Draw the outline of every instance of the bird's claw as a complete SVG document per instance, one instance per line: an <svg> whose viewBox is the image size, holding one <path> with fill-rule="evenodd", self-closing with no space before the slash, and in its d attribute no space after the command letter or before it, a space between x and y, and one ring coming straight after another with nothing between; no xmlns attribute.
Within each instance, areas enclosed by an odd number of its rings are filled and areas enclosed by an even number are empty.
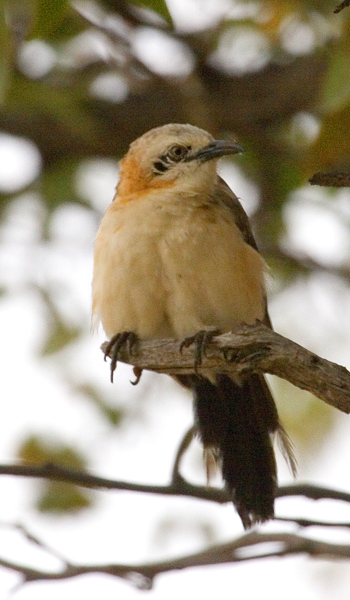
<svg viewBox="0 0 350 600"><path fill-rule="evenodd" d="M122 332L114 335L109 341L105 348L104 353L104 360L106 360L108 355L111 359L110 368L110 374L111 382L113 383L114 372L116 369L120 353L122 349L126 349L129 354L132 354L133 347L137 344L138 339L135 333L131 332Z"/></svg>
<svg viewBox="0 0 350 600"><path fill-rule="evenodd" d="M134 386L136 386L139 382L141 378L143 371L143 369L139 367L134 366L133 368L133 372L135 376L135 380L129 382Z"/></svg>
<svg viewBox="0 0 350 600"><path fill-rule="evenodd" d="M201 330L192 336L186 337L180 344L180 353L182 353L183 348L187 348L192 345L194 345L194 370L196 374L198 371L198 367L201 365L203 356L206 356L206 350L208 345L212 340L216 336L220 334L220 330L217 329L213 330Z"/></svg>

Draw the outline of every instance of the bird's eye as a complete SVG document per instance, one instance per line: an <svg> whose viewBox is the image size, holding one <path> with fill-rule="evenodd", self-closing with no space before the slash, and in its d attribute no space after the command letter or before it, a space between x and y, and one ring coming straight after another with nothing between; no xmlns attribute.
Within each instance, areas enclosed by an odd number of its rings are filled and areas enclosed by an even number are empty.
<svg viewBox="0 0 350 600"><path fill-rule="evenodd" d="M170 147L167 153L167 156L171 161L176 162L180 162L188 153L191 147L190 146L178 145L172 145L174 146Z"/></svg>
<svg viewBox="0 0 350 600"><path fill-rule="evenodd" d="M156 174L157 175L164 173L168 168L165 163L161 161L157 161L153 163L155 175Z"/></svg>

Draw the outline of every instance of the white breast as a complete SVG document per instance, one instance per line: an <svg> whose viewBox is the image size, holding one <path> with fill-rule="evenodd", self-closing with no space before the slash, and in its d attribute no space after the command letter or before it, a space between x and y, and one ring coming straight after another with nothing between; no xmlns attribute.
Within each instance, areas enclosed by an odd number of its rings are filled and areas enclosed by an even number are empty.
<svg viewBox="0 0 350 600"><path fill-rule="evenodd" d="M93 312L101 321L108 337L120 331L135 331L141 338L172 337L181 338L194 333L200 329L213 327L228 330L241 321L251 323L263 317L264 303L263 261L258 253L244 242L229 209L224 206L211 205L204 209L192 196L178 202L172 193L167 196L164 192L123 204L112 203L102 221L96 241L93 286Z"/></svg>

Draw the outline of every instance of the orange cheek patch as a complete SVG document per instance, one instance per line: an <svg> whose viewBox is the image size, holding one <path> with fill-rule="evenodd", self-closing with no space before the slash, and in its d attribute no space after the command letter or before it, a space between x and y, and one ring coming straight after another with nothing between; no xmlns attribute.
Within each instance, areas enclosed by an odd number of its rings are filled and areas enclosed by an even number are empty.
<svg viewBox="0 0 350 600"><path fill-rule="evenodd" d="M151 175L146 175L132 156L129 156L121 162L121 166L120 181L117 190L116 201L123 204L135 200L139 199L153 189L168 189L173 187L175 182L173 181L164 181L161 176Z"/></svg>
<svg viewBox="0 0 350 600"><path fill-rule="evenodd" d="M120 200L123 197L128 197L144 189L146 186L147 179L143 173L138 163L132 157L128 157L121 162L121 166L120 181L118 187L117 194Z"/></svg>

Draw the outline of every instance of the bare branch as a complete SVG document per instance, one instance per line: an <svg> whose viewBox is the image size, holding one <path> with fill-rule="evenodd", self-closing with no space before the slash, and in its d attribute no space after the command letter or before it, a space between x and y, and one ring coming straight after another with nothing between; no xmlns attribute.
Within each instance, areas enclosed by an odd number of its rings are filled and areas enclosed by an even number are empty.
<svg viewBox="0 0 350 600"><path fill-rule="evenodd" d="M285 486L281 486L278 490L276 496L277 497L303 496L313 500L329 499L338 500L346 502L350 502L350 494L345 492L338 491L328 488L315 485L307 484L294 484L296 485Z"/></svg>
<svg viewBox="0 0 350 600"><path fill-rule="evenodd" d="M338 5L337 6L334 11L335 14L341 12L344 8L349 6L350 4L350 0L344 0Z"/></svg>
<svg viewBox="0 0 350 600"><path fill-rule="evenodd" d="M318 96L323 75L329 63L323 52L297 57L282 64L272 63L257 72L229 76L207 64L200 64L197 72L193 73L179 86L178 78L165 80L153 74L150 81L138 76L136 84L134 74L128 69L128 82L132 76L133 88L127 98L119 103L117 112L114 103L103 103L98 99L85 95L81 114L82 124L86 122L89 126L72 129L71 119L58 119L48 107L44 110L38 99L33 95L33 102L37 101L35 109L26 113L20 103L2 107L0 115L0 128L9 133L30 138L38 147L45 163L65 158L89 156L122 156L127 150L130 140L135 139L147 130L162 123L191 121L192 105L196 103L197 113L196 124L209 130L215 135L223 131L232 131L242 138L246 135L256 134L262 123L266 134L267 125L280 123L296 112L308 109ZM215 40L215 31L207 36L200 34L188 38L188 46L191 52L201 52L202 38ZM189 87L195 90L197 79L204 94L188 93ZM67 87L58 86L55 90L58 94L70 95ZM46 82L40 82L38 89L45 91ZM234 98L244 98L244 102L234 102ZM266 136L264 152L268 153L266 146L269 142ZM104 64L98 68L104 72ZM134 58L130 55L130 60L134 64ZM202 114L206 115L203 123ZM112 130L116 135L110 136ZM206 121L210 114L210 122Z"/></svg>
<svg viewBox="0 0 350 600"><path fill-rule="evenodd" d="M68 483L95 489L137 492L141 493L191 497L197 499L214 502L221 504L229 502L233 499L226 490L207 486L193 485L188 482L181 476L173 477L170 485L148 485L104 478L96 476L84 471L80 471L63 466L47 463L42 465L0 465L0 475L7 475L31 478L40 478ZM279 487L276 494L276 498L296 496L302 496L314 500L328 499L342 501L350 503L350 494L348 493L314 485L306 484L296 484L298 485L283 486ZM180 448L182 448L184 443L192 433L192 429L186 433ZM180 453L178 450L173 468L178 468L178 458Z"/></svg>
<svg viewBox="0 0 350 600"><path fill-rule="evenodd" d="M252 371L273 373L311 391L337 408L349 413L350 397L350 376L346 369L322 359L258 323L253 326L241 326L231 333L215 337L209 345L199 369L230 373L238 380L247 372ZM152 586L154 578L161 573L192 567L234 563L243 561L305 553L310 556L341 560L350 558L350 545L331 544L289 533L266 534L253 531L229 543L214 546L205 551L171 560L135 565L114 564L96 565L79 565L71 564L56 553L51 553L61 559L61 569L44 571L1 559L0 565L20 573L25 581L68 579L86 573L104 573L126 580L147 590ZM28 466L16 465L0 466L0 474L42 478L68 482L92 488L112 489L156 494L185 496L220 503L232 500L224 489L190 485L179 473L181 459L194 434L191 428L184 437L175 458L171 483L164 486L154 486L110 480L56 465ZM182 355L179 351L179 342L175 340L159 340L155 342L139 342L137 355L129 357L124 350L121 357L125 362L130 361L134 366L167 373L184 373L193 371L193 351L185 347ZM350 503L350 494L309 485L284 486L278 490L277 497L299 495L315 500L326 498ZM294 517L286 519L300 527L321 526L348 527L347 523L324 523ZM40 545L38 537L26 535L28 540ZM41 544L49 552L48 545Z"/></svg>
<svg viewBox="0 0 350 600"><path fill-rule="evenodd" d="M180 444L176 454L172 471L172 482L175 483L179 477L182 478L179 471L180 467L181 459L191 443L195 435L196 431L196 427L192 426L185 434Z"/></svg>
<svg viewBox="0 0 350 600"><path fill-rule="evenodd" d="M50 463L40 465L0 465L0 475L10 475L31 478L40 478L74 484L85 487L97 489L127 491L154 494L183 496L221 503L225 503L231 500L229 494L224 490L212 487L202 486L196 486L189 483L180 476L174 477L170 485L148 485L115 480L95 476L89 473ZM174 462L177 463L177 457Z"/></svg>
<svg viewBox="0 0 350 600"><path fill-rule="evenodd" d="M129 565L119 564L106 564L74 565L63 562L61 570L41 571L0 558L0 565L22 574L25 581L52 580L58 580L67 579L89 573L103 573L122 578L143 589L150 589L156 576L162 573L194 567L224 564L230 564L267 557L281 557L296 554L306 554L313 557L337 560L350 559L350 545L333 544L307 538L296 534L286 533L264 533L254 530L228 543L215 545L204 551L174 559L150 563Z"/></svg>
<svg viewBox="0 0 350 600"><path fill-rule="evenodd" d="M289 248L284 248L274 245L267 246L265 243L260 249L268 264L270 260L278 261L284 266L294 270L300 274L310 274L316 272L325 272L328 274L337 276L350 282L350 265L346 264L326 264L315 259L304 252L297 252L293 251Z"/></svg>
<svg viewBox="0 0 350 600"><path fill-rule="evenodd" d="M315 185L333 187L350 187L350 172L339 172L335 171L333 172L319 172L313 175L309 180L310 184ZM341 9L338 11L333 11L338 13ZM343 8L346 6L344 4ZM349 4L350 0L349 1L347 4Z"/></svg>
<svg viewBox="0 0 350 600"><path fill-rule="evenodd" d="M238 381L248 372L261 372L275 375L288 381L299 388L307 390L328 404L348 414L350 410L350 373L343 367L320 357L288 339L280 335L258 322L254 326L241 325L232 332L216 336L208 345L206 353L197 371L202 374L208 371L229 374ZM136 351L131 356L124 348L120 352L120 360L139 368L172 375L180 375L193 372L194 357L193 348L185 348L179 353L179 340L155 340L151 341L140 341ZM103 343L102 350L106 347Z"/></svg>
<svg viewBox="0 0 350 600"><path fill-rule="evenodd" d="M34 581L42 581L65 580L85 574L99 573L121 578L142 589L150 589L156 576L162 573L193 567L236 563L249 560L257 560L266 557L280 557L303 553L313 557L340 560L350 558L350 545L332 544L288 533L264 533L254 530L228 543L215 545L204 551L174 559L159 562L129 565L121 564L97 564L81 565L70 562L35 535L28 532L26 528L20 525L13 525L29 542L39 547L59 560L62 564L56 569L42 570L0 557L0 565L22 575L21 585ZM42 477L92 487L174 495L184 495L221 503L231 500L226 491L198 486L191 486L180 476L175 477L170 486L148 486L104 479L63 467L48 465L41 466L0 466L0 474L10 474L31 477ZM350 502L350 494L310 485L282 486L278 492L278 497L300 495L313 499L330 499ZM279 517L275 520L293 522L300 527L320 526L325 527L339 527L350 528L348 523L326 523L291 517L287 518ZM186 449L193 432L189 430L185 436L175 459L175 465Z"/></svg>
<svg viewBox="0 0 350 600"><path fill-rule="evenodd" d="M275 521L293 523L297 525L302 528L315 527L338 528L343 528L350 529L350 522L325 521L320 521L302 518L296 517L275 517Z"/></svg>

